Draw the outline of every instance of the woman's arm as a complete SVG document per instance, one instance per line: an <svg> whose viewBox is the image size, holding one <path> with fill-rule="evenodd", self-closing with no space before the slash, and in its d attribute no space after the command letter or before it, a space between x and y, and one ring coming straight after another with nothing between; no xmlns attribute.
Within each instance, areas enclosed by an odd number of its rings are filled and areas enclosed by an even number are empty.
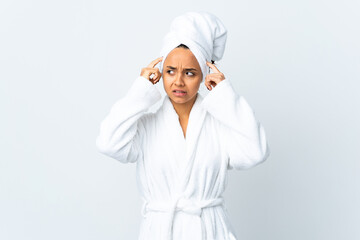
<svg viewBox="0 0 360 240"><path fill-rule="evenodd" d="M229 163L228 168L230 169L234 168L238 170L241 169L247 169L256 165L266 160L270 153L266 138L265 132L263 127L256 119L253 111L243 96L239 96L234 90L229 80L225 79L217 84L208 94L203 100L202 105L209 113L221 123L222 128L221 133L225 142L225 148L229 158Z"/></svg>
<svg viewBox="0 0 360 240"><path fill-rule="evenodd" d="M142 155L142 146L141 142L145 134L145 130L143 122L147 109L161 99L161 95L158 89L147 79L145 77L139 76L133 83L126 95L120 99L112 106L110 111L103 121L101 122L99 135L96 140L96 146L98 151L123 163L134 162Z"/></svg>

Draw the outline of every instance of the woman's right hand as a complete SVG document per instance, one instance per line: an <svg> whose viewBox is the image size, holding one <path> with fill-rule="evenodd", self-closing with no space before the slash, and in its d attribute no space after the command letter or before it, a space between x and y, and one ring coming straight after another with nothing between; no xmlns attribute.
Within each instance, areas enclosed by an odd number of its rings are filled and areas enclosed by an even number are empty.
<svg viewBox="0 0 360 240"><path fill-rule="evenodd" d="M151 62L147 67L143 68L142 68L140 76L141 76L147 79L153 83L154 84L155 84L160 80L161 76L161 74L159 68L155 68L156 65L163 60L163 57L159 57Z"/></svg>

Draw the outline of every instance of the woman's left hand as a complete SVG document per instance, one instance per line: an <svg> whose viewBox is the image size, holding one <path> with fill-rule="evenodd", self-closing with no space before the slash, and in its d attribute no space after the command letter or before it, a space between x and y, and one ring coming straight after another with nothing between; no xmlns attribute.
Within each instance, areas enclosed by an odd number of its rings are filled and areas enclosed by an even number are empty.
<svg viewBox="0 0 360 240"><path fill-rule="evenodd" d="M212 88L216 86L219 82L225 79L225 77L223 73L221 73L215 65L209 62L206 62L206 63L213 71L213 73L207 75L204 82L205 86L209 89L207 90L212 90Z"/></svg>

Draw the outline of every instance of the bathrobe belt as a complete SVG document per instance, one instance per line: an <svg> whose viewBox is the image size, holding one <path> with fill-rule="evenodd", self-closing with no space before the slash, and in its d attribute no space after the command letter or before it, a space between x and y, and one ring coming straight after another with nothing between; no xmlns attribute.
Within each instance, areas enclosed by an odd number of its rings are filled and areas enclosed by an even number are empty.
<svg viewBox="0 0 360 240"><path fill-rule="evenodd" d="M201 217L203 208L213 207L225 204L224 203L224 199L221 197L213 199L203 200L199 201L195 200L192 200L181 197L172 202L168 201L145 201L142 208L142 214L145 218L148 211L169 213L167 239L170 240L172 239L173 223L174 217L176 212L181 211L190 214L199 216L201 221L202 233L202 239L206 239L204 234L206 234L203 222Z"/></svg>

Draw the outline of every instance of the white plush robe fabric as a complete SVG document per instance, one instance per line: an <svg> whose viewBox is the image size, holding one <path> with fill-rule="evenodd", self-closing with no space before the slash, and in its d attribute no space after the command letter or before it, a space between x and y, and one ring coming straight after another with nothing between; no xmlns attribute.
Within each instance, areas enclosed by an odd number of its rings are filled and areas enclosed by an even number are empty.
<svg viewBox="0 0 360 240"><path fill-rule="evenodd" d="M101 123L100 132L96 140L96 146L101 153L125 163L136 162L137 166L137 181L140 192L144 201L143 212L144 217L140 227L139 240L233 240L237 239L236 235L230 224L222 195L225 189L227 178L227 169L248 169L264 161L270 153L263 127L256 119L253 111L243 96L237 94L228 79L223 80L204 97L198 93L190 114L185 138L176 112L168 96L162 97L158 89L146 78L138 77L133 83L127 94L113 105L109 113ZM162 99L162 104L156 112L148 111L151 106Z"/></svg>

